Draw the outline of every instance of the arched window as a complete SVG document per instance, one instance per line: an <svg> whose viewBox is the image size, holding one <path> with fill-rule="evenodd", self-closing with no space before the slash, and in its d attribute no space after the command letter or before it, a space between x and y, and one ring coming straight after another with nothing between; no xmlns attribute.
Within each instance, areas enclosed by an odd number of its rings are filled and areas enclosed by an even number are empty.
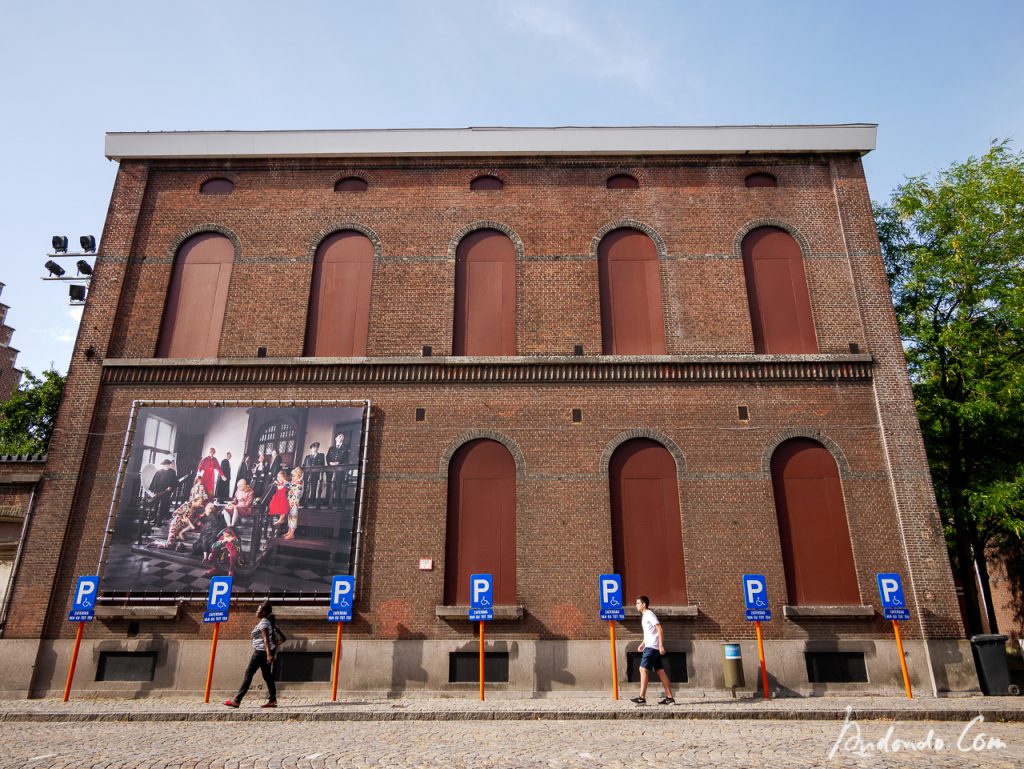
<svg viewBox="0 0 1024 769"><path fill-rule="evenodd" d="M622 228L612 231L603 238L598 249L599 280L601 304L602 342L603 353L617 355L657 355L666 353L661 288L657 247L647 235L634 229Z"/></svg>
<svg viewBox="0 0 1024 769"><path fill-rule="evenodd" d="M360 177L351 176L338 180L334 186L335 192L364 192L368 190L368 182Z"/></svg>
<svg viewBox="0 0 1024 769"><path fill-rule="evenodd" d="M473 179L470 184L471 191L496 190L501 190L504 186L504 182L498 177L491 175L482 175Z"/></svg>
<svg viewBox="0 0 1024 769"><path fill-rule="evenodd" d="M224 178L212 178L202 183L200 187L200 193L206 195L227 195L233 192L234 184L231 180Z"/></svg>
<svg viewBox="0 0 1024 769"><path fill-rule="evenodd" d="M609 189L624 189L631 190L639 188L639 183L637 179L631 175L625 173L613 175L606 180L606 187Z"/></svg>
<svg viewBox="0 0 1024 769"><path fill-rule="evenodd" d="M455 298L453 344L453 355L516 355L516 257L514 243L504 234L491 228L471 232L459 244L456 254Z"/></svg>
<svg viewBox="0 0 1024 769"><path fill-rule="evenodd" d="M755 349L756 353L780 354L814 353L818 351L801 250L795 239L782 229L770 226L757 228L748 233L742 242L742 252Z"/></svg>
<svg viewBox="0 0 1024 769"><path fill-rule="evenodd" d="M355 231L341 231L330 236L321 243L315 254L304 353L308 356L335 357L360 357L366 354L369 318L369 309L374 253L374 245L366 235Z"/></svg>
<svg viewBox="0 0 1024 769"><path fill-rule="evenodd" d="M668 450L658 442L647 439L634 439L621 444L613 454L609 466L609 474L614 566L616 573L622 574L624 595L630 600L641 594L647 594L655 605L683 605L687 604L681 522L676 464Z"/></svg>
<svg viewBox="0 0 1024 769"><path fill-rule="evenodd" d="M228 238L218 233L203 233L187 239L179 249L175 259L161 327L157 356L176 358L214 358L218 356L222 328L234 255L234 246Z"/></svg>
<svg viewBox="0 0 1024 769"><path fill-rule="evenodd" d="M296 456L297 429L295 423L286 418L281 418L263 425L256 434L256 439L249 451L250 455L255 456L268 454L272 450L277 450L282 467L294 467ZM272 483L274 478L267 482Z"/></svg>
<svg viewBox="0 0 1024 769"><path fill-rule="evenodd" d="M753 173L745 177L745 187L750 188L778 187L778 182L776 177L767 173Z"/></svg>
<svg viewBox="0 0 1024 769"><path fill-rule="evenodd" d="M772 480L790 605L858 605L860 598L844 501L837 465L832 455L824 446L810 439L796 438L782 443L774 452L771 463Z"/></svg>
<svg viewBox="0 0 1024 769"><path fill-rule="evenodd" d="M469 578L473 573L489 573L493 575L495 605L512 605L516 603L516 469L513 457L501 443L486 438L467 442L457 450L449 464L445 581L445 605L469 605Z"/></svg>

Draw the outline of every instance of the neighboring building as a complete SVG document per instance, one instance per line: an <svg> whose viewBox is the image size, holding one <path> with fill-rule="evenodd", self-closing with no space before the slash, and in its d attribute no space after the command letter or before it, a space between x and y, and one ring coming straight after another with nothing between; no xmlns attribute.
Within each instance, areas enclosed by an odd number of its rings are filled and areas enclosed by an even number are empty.
<svg viewBox="0 0 1024 769"><path fill-rule="evenodd" d="M6 316L9 309L7 305L0 303L0 402L8 400L17 388L21 379L22 373L15 365L17 356L19 351L11 346L11 342L14 329L6 325ZM5 284L0 283L0 293L1 295Z"/></svg>
<svg viewBox="0 0 1024 769"><path fill-rule="evenodd" d="M41 480L46 459L46 455L20 456L0 455L0 633L3 629L8 612L8 597L14 568L18 559L19 547L24 534L26 521L31 515L35 493Z"/></svg>
<svg viewBox="0 0 1024 769"><path fill-rule="evenodd" d="M528 695L609 689L608 626L598 619L598 575L621 573L628 603L645 592L665 624L674 675L684 690L723 687L721 641L742 641L749 686L759 681L754 629L744 620L741 575L765 574L773 617L764 627L768 666L778 692L903 691L892 625L881 617L875 574L901 573L912 617L902 627L912 680L919 693L977 690L971 651L963 632L860 159L876 141L873 125L749 127L507 129L109 134L106 155L120 164L62 407L17 572L0 650L5 660L0 686L9 696L55 692L64 684L74 627L66 621L76 577L100 572L102 599L81 654L76 687L121 694L201 689L211 631L200 619L210 572L234 572L233 617L222 629L215 687L229 689L247 652L253 601L271 595L290 638L280 673L293 687L321 690L335 639L324 615L331 574L356 576L355 618L345 635L340 688L365 691L466 690L475 676L475 624L466 621L470 573L493 573L495 616L486 633L493 688ZM622 680L634 675L640 624L634 616L617 627ZM235 518L225 504L241 477L259 493Z"/></svg>

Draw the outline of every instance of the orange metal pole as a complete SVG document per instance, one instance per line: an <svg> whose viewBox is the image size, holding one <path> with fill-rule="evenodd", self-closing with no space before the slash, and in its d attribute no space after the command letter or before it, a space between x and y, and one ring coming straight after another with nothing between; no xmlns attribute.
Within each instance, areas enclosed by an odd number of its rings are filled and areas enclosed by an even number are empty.
<svg viewBox="0 0 1024 769"><path fill-rule="evenodd" d="M214 629L209 660L207 676L205 686L204 703L209 703L212 680L220 623L218 622L214 624Z"/></svg>
<svg viewBox="0 0 1024 769"><path fill-rule="evenodd" d="M484 649L485 627L485 623L482 619L479 624L480 625L479 638L479 693L480 701L485 701L484 667Z"/></svg>
<svg viewBox="0 0 1024 769"><path fill-rule="evenodd" d="M619 690L617 676L617 666L616 645L614 621L609 619L612 670L613 696L615 700L619 700Z"/></svg>
<svg viewBox="0 0 1024 769"><path fill-rule="evenodd" d="M761 625L760 621L755 621L755 626L757 637L759 658L761 670L764 698L769 700L770 696L768 686L768 680L765 661Z"/></svg>
<svg viewBox="0 0 1024 769"><path fill-rule="evenodd" d="M64 702L68 702L71 689L84 628L86 622L79 622L76 634L76 638L67 678L63 699Z"/></svg>
<svg viewBox="0 0 1024 769"><path fill-rule="evenodd" d="M331 698L332 702L337 700L338 679L342 636L342 622L338 622L337 626L336 641L334 653L334 661L332 679L332 685Z"/></svg>
<svg viewBox="0 0 1024 769"><path fill-rule="evenodd" d="M905 659L901 636L899 629L898 621L892 620L900 659L903 679L906 693L908 699L912 699L912 691Z"/></svg>

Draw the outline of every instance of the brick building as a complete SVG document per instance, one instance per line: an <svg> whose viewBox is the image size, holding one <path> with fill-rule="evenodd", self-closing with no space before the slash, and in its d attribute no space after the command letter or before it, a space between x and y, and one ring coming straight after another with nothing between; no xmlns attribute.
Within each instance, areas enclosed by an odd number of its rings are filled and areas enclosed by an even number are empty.
<svg viewBox="0 0 1024 769"><path fill-rule="evenodd" d="M76 686L118 693L201 689L211 628L202 624L203 532L174 526L207 472L203 529L217 521L239 475L261 485L252 509L235 524L241 543L233 617L222 629L215 687L232 688L247 650L252 601L271 594L290 636L281 674L296 687L320 687L334 631L324 620L329 570L356 574L356 615L345 635L341 689L400 691L472 689L463 666L476 647L466 605L470 571L494 573L496 608L487 635L497 689L523 694L603 690L609 686L608 629L597 613L597 575L622 573L627 597L648 593L665 626L674 678L684 687L722 687L721 642L742 642L748 682L758 681L753 627L743 619L742 574L765 574L774 618L764 625L767 663L777 691L902 690L891 624L881 619L875 573L901 572L913 617L902 626L912 680L919 693L976 690L889 296L860 158L874 147L874 125L109 134L106 153L119 168L64 400L17 572L2 643L7 661L0 686L10 697L53 692L63 684L74 628L66 620L76 576L100 572L103 597L84 644ZM619 674L632 676L640 627L635 616L618 626ZM276 469L305 466L302 500L284 503ZM160 508L162 467L173 506Z"/></svg>
<svg viewBox="0 0 1024 769"><path fill-rule="evenodd" d="M6 304L0 303L0 401L7 401L17 388L21 380L22 372L16 368L16 360L19 351L11 346L14 329L6 324L6 316L9 308ZM4 288L4 284L0 283L0 294Z"/></svg>

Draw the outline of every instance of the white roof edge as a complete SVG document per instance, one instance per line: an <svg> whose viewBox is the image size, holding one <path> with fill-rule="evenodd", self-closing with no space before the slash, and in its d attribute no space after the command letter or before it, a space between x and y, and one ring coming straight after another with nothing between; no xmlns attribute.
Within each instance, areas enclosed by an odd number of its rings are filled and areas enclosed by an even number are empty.
<svg viewBox="0 0 1024 769"><path fill-rule="evenodd" d="M875 148L877 124L836 124L832 125L608 127L503 128L256 131L112 132L105 136L105 155L113 160L194 158L401 156L568 155L701 154L731 154L751 152L853 152L864 154Z"/></svg>

